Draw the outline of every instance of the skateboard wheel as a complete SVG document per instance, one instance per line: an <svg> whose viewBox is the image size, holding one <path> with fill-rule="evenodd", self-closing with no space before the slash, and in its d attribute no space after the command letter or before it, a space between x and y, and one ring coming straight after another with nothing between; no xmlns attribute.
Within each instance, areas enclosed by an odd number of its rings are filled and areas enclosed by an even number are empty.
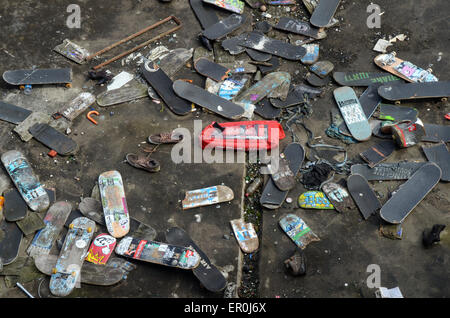
<svg viewBox="0 0 450 318"><path fill-rule="evenodd" d="M447 102L448 100L448 98L446 97L444 97L442 98L441 99L442 102Z"/></svg>
<svg viewBox="0 0 450 318"><path fill-rule="evenodd" d="M72 86L72 84L70 83L66 83L66 85L64 85L68 88L71 88Z"/></svg>
<svg viewBox="0 0 450 318"><path fill-rule="evenodd" d="M25 86L24 85L20 85L19 88L20 90L24 90L25 88Z"/></svg>
<svg viewBox="0 0 450 318"><path fill-rule="evenodd" d="M396 56L396 52L394 51L390 53L394 56Z"/></svg>
<svg viewBox="0 0 450 318"><path fill-rule="evenodd" d="M52 274L56 274L57 273L57 269L56 268L52 268Z"/></svg>
<svg viewBox="0 0 450 318"><path fill-rule="evenodd" d="M73 229L74 228L74 224L70 224L69 227L69 229Z"/></svg>
<svg viewBox="0 0 450 318"><path fill-rule="evenodd" d="M430 68L429 68L426 70L430 73L432 73L434 71Z"/></svg>
<svg viewBox="0 0 450 318"><path fill-rule="evenodd" d="M400 105L402 103L399 101L395 101L395 105Z"/></svg>
<svg viewBox="0 0 450 318"><path fill-rule="evenodd" d="M92 227L88 227L87 230L88 233L91 233L92 231Z"/></svg>

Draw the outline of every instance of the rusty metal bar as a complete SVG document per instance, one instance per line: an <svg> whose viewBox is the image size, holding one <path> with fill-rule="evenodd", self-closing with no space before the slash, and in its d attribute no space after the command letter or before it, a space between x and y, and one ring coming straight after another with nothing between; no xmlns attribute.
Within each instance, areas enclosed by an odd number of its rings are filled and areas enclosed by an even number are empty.
<svg viewBox="0 0 450 318"><path fill-rule="evenodd" d="M109 60L92 68L95 70L99 69L127 55L145 46L146 46L152 42L156 41L165 36L176 31L181 28L182 24L178 18L174 16L170 16L148 27L113 44L87 57L86 60L89 61L98 56L124 43L129 41L134 38L139 36L146 32L172 20L177 24L177 26L149 40L133 48L114 57Z"/></svg>

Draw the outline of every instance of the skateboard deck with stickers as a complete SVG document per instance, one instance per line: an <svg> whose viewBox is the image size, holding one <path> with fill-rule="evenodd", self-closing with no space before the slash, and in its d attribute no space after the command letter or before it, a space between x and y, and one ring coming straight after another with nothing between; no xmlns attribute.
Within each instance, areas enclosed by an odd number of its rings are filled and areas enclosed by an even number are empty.
<svg viewBox="0 0 450 318"><path fill-rule="evenodd" d="M368 120L356 95L353 89L347 86L346 86L335 89L333 93L339 109L346 124L348 129L354 138L359 141L364 141L369 139L372 133Z"/></svg>
<svg viewBox="0 0 450 318"><path fill-rule="evenodd" d="M86 254L95 231L95 222L85 217L74 219L70 226L54 268L52 270L52 274L50 280L50 290L53 295L63 297L69 295L81 280L80 277L81 269L86 256Z"/></svg>
<svg viewBox="0 0 450 318"><path fill-rule="evenodd" d="M96 99L94 95L88 92L82 92L75 98L58 112L60 114L70 121L72 121L89 107L94 103L95 103Z"/></svg>
<svg viewBox="0 0 450 318"><path fill-rule="evenodd" d="M113 252L116 245L116 239L113 237L105 233L102 233L96 236L92 242L85 260L92 263L99 265L105 265Z"/></svg>
<svg viewBox="0 0 450 318"><path fill-rule="evenodd" d="M442 172L438 165L431 162L424 165L411 176L405 183L400 186L394 195L381 207L380 214L381 218L387 222L394 224L401 224L405 219L433 188L437 185L441 178Z"/></svg>
<svg viewBox="0 0 450 318"><path fill-rule="evenodd" d="M121 175L118 171L110 171L100 174L98 181L105 221L108 231L113 237L120 238L126 235L130 229L130 218L127 205L123 183Z"/></svg>
<svg viewBox="0 0 450 318"><path fill-rule="evenodd" d="M394 52L388 54L381 54L377 56L374 60L375 64L386 71L395 75L409 82L436 82L439 80L429 70L425 70L419 67L408 61L405 61L396 57L396 53Z"/></svg>
<svg viewBox="0 0 450 318"><path fill-rule="evenodd" d="M298 203L301 208L307 209L311 209L330 210L334 209L333 205L328 199L323 192L319 191L308 191L301 194L298 199Z"/></svg>
<svg viewBox="0 0 450 318"><path fill-rule="evenodd" d="M338 183L330 182L326 182L328 183L323 184L321 189L326 196L334 207L336 211L343 213L352 211L352 210L356 209L355 203L348 192L343 186Z"/></svg>
<svg viewBox="0 0 450 318"><path fill-rule="evenodd" d="M210 4L221 8L238 14L242 14L244 10L244 6L245 6L244 2L240 0L203 0L204 3Z"/></svg>
<svg viewBox="0 0 450 318"><path fill-rule="evenodd" d="M1 158L2 162L13 182L30 209L39 212L47 209L50 203L49 196L33 171L28 161L22 153L16 150L12 150L2 154Z"/></svg>
<svg viewBox="0 0 450 318"><path fill-rule="evenodd" d="M222 185L215 186L186 192L184 200L182 202L182 206L183 210L215 204L226 202L233 200L234 196L232 189L226 186Z"/></svg>
<svg viewBox="0 0 450 318"><path fill-rule="evenodd" d="M192 249L196 251L200 257L200 262L198 266L193 269L193 273L199 280L204 287L210 291L215 292L221 291L226 287L227 281L221 272L211 262L208 257L200 248L191 238L185 231L180 228L176 227L172 227L166 231L166 239L168 243L186 247Z"/></svg>
<svg viewBox="0 0 450 318"><path fill-rule="evenodd" d="M63 201L59 201L50 206L43 220L45 227L37 232L32 241L32 242L27 250L27 252L30 256L34 257L37 255L48 255L63 228L66 221L69 215L72 210L71 204Z"/></svg>
<svg viewBox="0 0 450 318"><path fill-rule="evenodd" d="M129 258L152 263L173 267L189 270L197 267L200 262L200 255L194 250L190 248L153 241L142 240L128 236L119 241L114 251L119 255Z"/></svg>
<svg viewBox="0 0 450 318"><path fill-rule="evenodd" d="M246 223L241 219L237 219L229 221L233 230L235 237L241 249L245 253L252 253L256 251L259 247L259 242L258 237L252 223Z"/></svg>
<svg viewBox="0 0 450 318"><path fill-rule="evenodd" d="M306 248L309 243L316 241L320 241L320 239L306 224L301 218L294 214L288 214L279 219L279 224L282 229L287 235L298 247L302 249Z"/></svg>

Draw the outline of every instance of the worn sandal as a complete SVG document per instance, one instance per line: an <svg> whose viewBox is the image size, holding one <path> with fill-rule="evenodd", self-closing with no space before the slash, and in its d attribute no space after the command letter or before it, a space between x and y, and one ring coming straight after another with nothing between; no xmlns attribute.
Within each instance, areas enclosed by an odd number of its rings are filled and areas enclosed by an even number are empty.
<svg viewBox="0 0 450 318"><path fill-rule="evenodd" d="M148 156L132 154L131 153L126 155L126 159L128 163L134 167L145 170L149 172L156 172L160 171L160 166L159 162L154 159L153 159Z"/></svg>
<svg viewBox="0 0 450 318"><path fill-rule="evenodd" d="M183 136L179 134L167 133L159 133L161 134L153 135L149 136L148 139L149 143L160 145L158 144L165 144L176 143L180 142L183 138Z"/></svg>

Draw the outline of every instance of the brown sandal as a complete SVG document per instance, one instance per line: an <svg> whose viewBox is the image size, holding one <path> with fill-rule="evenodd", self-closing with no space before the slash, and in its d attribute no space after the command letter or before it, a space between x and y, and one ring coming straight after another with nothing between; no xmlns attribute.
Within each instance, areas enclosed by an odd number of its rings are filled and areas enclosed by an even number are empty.
<svg viewBox="0 0 450 318"><path fill-rule="evenodd" d="M154 159L150 158L149 156L132 154L131 153L126 155L126 161L131 165L136 168L142 169L147 171L150 172L156 172L160 171L160 166L159 162Z"/></svg>
<svg viewBox="0 0 450 318"><path fill-rule="evenodd" d="M148 142L154 144L158 145L161 144L166 144L177 143L183 140L183 136L179 134L169 133L161 133L156 135L152 135L148 137Z"/></svg>

